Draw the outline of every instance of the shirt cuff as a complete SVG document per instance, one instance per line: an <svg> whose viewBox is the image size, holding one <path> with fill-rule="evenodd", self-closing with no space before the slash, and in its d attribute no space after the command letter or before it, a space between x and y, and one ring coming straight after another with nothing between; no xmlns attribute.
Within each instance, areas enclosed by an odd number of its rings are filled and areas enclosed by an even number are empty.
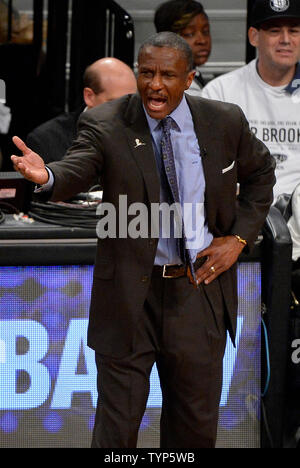
<svg viewBox="0 0 300 468"><path fill-rule="evenodd" d="M38 193L50 191L53 187L54 183L54 176L52 171L46 166L46 169L48 173L49 177L47 183L40 186L41 185L36 185L35 188L34 193Z"/></svg>

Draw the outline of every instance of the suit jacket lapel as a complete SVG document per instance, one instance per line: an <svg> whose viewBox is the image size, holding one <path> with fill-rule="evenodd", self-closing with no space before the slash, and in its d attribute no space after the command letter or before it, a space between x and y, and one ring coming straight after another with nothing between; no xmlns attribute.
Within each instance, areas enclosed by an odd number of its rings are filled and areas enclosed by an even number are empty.
<svg viewBox="0 0 300 468"><path fill-rule="evenodd" d="M131 152L143 176L150 203L160 203L160 182L152 144L152 140L147 121L140 97L138 95L134 95L131 99L125 116L127 123L125 130Z"/></svg>
<svg viewBox="0 0 300 468"><path fill-rule="evenodd" d="M220 189L222 186L221 174L222 176L222 163L218 149L219 143L222 139L222 135L215 135L213 121L215 116L205 111L205 100L200 98L195 99L190 96L186 95L189 106L193 117L195 132L197 136L201 152L204 175L206 183L205 201L206 209L206 213L210 230L215 231L216 209L218 197L221 196Z"/></svg>

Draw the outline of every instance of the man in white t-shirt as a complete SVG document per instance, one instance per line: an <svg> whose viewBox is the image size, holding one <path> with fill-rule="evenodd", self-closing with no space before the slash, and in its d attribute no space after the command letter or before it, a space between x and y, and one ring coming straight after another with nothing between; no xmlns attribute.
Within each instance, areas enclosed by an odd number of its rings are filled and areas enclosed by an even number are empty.
<svg viewBox="0 0 300 468"><path fill-rule="evenodd" d="M234 103L240 106L248 119L251 128L258 138L264 142L277 162L276 174L277 182L274 188L274 195L275 199L282 193L291 193L300 181L300 30L300 0L257 0L252 11L250 27L248 33L250 43L257 48L258 58L242 68L221 76L207 84L203 91L203 97Z"/></svg>

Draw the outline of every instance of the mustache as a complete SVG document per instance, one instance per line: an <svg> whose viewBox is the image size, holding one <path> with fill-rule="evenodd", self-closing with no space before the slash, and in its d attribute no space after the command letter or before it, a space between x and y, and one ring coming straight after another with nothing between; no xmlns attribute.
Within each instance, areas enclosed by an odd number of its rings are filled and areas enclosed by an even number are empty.
<svg viewBox="0 0 300 468"><path fill-rule="evenodd" d="M163 94L157 93L148 93L147 96L147 98L154 99L162 100L166 100L167 98L168 97Z"/></svg>

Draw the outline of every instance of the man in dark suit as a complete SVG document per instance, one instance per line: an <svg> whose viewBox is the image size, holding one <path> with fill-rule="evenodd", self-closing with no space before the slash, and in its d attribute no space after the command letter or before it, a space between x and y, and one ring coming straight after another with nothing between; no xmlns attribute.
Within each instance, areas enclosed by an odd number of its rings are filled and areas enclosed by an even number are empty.
<svg viewBox="0 0 300 468"><path fill-rule="evenodd" d="M151 368L156 361L160 379L163 397L161 424L161 448L215 447L222 380L222 364L228 329L233 342L235 338L237 308L236 263L242 250L251 248L264 221L271 203L274 181L274 162L265 146L253 135L241 111L237 106L184 95L194 77L192 51L186 42L175 33L159 33L145 42L139 51L138 80L139 95L130 95L85 112L80 119L77 139L63 160L45 167L43 160L15 136L14 141L24 157L11 156L15 169L48 191L52 200L61 200L85 189L96 173L102 176L104 193L103 209L114 208L117 224L105 232L98 227L99 242L95 264L88 336L88 343L96 352L99 397L92 446L102 448L135 447L140 423L146 406ZM196 206L196 243L190 230L191 218L183 216L182 242L176 238L175 229L178 217L170 223L174 229L167 236L160 230L145 229L156 216L154 207L172 204L171 194L176 207ZM169 190L177 185L180 200ZM133 227L139 225L141 234L135 235ZM138 222L134 215L139 209L141 214ZM172 153L176 171L172 166ZM240 186L237 198L237 182ZM127 203L124 210L124 196Z"/></svg>
<svg viewBox="0 0 300 468"><path fill-rule="evenodd" d="M72 143L76 135L77 129L77 122L80 115L85 108L90 109L96 106L120 97L124 95L136 92L136 79L134 74L130 67L123 62L115 58L107 57L98 60L87 67L83 77L83 96L84 104L77 111L62 114L42 124L31 132L26 139L26 144L34 151L42 155L45 164L55 161L61 160Z"/></svg>

